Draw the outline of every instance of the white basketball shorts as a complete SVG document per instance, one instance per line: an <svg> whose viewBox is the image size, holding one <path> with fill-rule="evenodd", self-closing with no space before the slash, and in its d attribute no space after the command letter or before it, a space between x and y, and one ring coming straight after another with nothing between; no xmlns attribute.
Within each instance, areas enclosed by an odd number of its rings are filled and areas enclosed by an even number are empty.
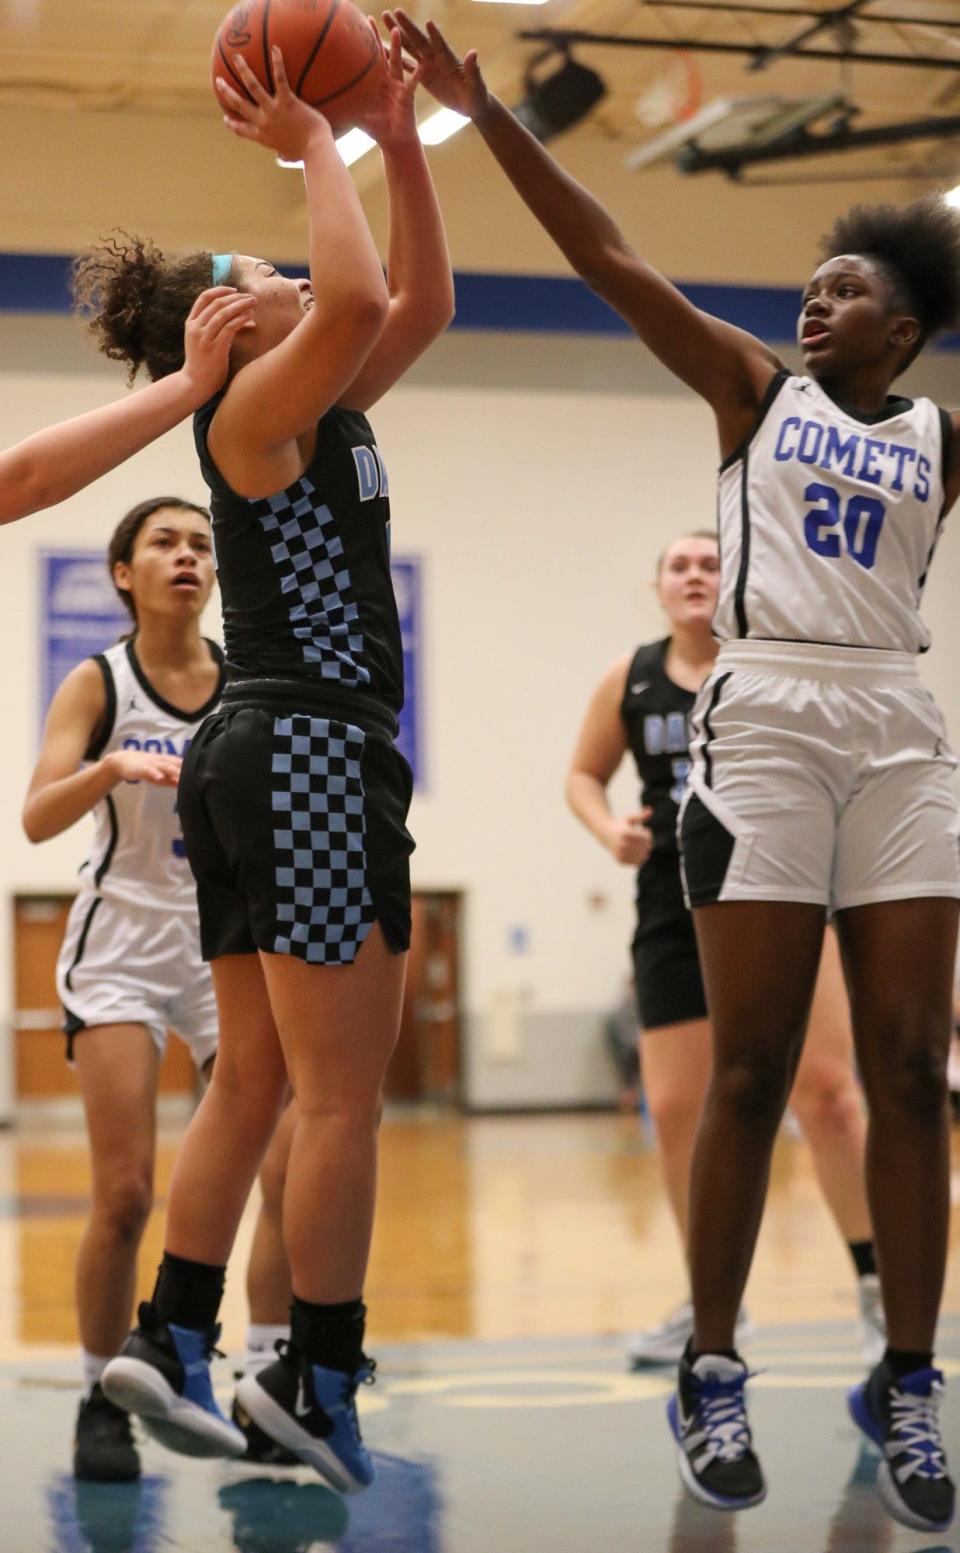
<svg viewBox="0 0 960 1553"><path fill-rule="evenodd" d="M715 668L699 693L694 713L693 767L678 821L686 898L692 907L735 899L820 904L832 912L867 903L919 897L960 897L960 822L953 756L939 709L919 678L915 658L909 654L806 644L738 641L723 644Z"/></svg>
<svg viewBox="0 0 960 1553"><path fill-rule="evenodd" d="M218 1023L210 969L201 958L197 915L149 906L134 906L82 891L73 904L57 965L57 991L65 1011L68 1060L72 1060L74 1038L83 1028L130 1023L145 1025L162 1055L170 1028L188 1045L198 1070L216 1053Z"/></svg>

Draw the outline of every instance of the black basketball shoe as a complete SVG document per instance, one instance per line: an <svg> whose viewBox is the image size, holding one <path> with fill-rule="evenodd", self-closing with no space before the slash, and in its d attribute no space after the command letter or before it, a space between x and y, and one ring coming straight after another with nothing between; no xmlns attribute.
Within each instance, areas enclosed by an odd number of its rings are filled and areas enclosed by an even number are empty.
<svg viewBox="0 0 960 1553"><path fill-rule="evenodd" d="M758 1459L752 1448L752 1439L746 1413L744 1390L749 1374L745 1363L718 1355L702 1354L692 1365L686 1353L679 1364L677 1390L668 1403L668 1419L677 1444L679 1472L684 1486L698 1500L717 1509L738 1510L758 1504L765 1496L766 1488Z"/></svg>
<svg viewBox="0 0 960 1553"><path fill-rule="evenodd" d="M93 1388L89 1397L80 1401L77 1417L73 1459L74 1476L81 1480L103 1482L125 1482L137 1479L140 1474L140 1462L128 1414L108 1400L98 1383Z"/></svg>
<svg viewBox="0 0 960 1553"><path fill-rule="evenodd" d="M276 1467L296 1467L302 1465L300 1458L287 1448L270 1438L249 1416L235 1397L231 1411L231 1421L243 1434L247 1442L247 1448L239 1462Z"/></svg>
<svg viewBox="0 0 960 1553"><path fill-rule="evenodd" d="M242 1456L247 1446L243 1434L224 1417L213 1395L210 1365L220 1327L201 1332L162 1322L151 1302L142 1302L138 1312L139 1323L124 1344L120 1354L107 1365L101 1381L108 1398L129 1413L138 1414L146 1431L169 1449L192 1456Z"/></svg>
<svg viewBox="0 0 960 1553"><path fill-rule="evenodd" d="M246 1376L237 1387L238 1406L269 1437L315 1468L330 1486L345 1494L361 1491L373 1481L374 1467L360 1435L355 1396L360 1384L372 1384L375 1365L366 1359L354 1375L312 1364L293 1343L279 1343L277 1360L253 1376Z"/></svg>
<svg viewBox="0 0 960 1553"><path fill-rule="evenodd" d="M904 1525L923 1532L943 1532L952 1522L955 1506L955 1487L949 1476L937 1413L944 1389L942 1372L929 1367L898 1378L883 1360L861 1384L851 1390L848 1398L851 1415L863 1433L877 1445L884 1456L877 1474L878 1491L889 1513Z"/></svg>

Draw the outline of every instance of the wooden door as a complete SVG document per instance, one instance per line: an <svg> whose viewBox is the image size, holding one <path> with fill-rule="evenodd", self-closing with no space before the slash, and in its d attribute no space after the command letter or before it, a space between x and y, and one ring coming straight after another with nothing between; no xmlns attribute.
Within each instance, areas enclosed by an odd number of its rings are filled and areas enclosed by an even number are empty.
<svg viewBox="0 0 960 1553"><path fill-rule="evenodd" d="M459 945L460 894L451 891L415 892L412 903L412 935L400 1033L384 1086L387 1099L408 1101L421 1100L450 1103L460 1100Z"/></svg>
<svg viewBox="0 0 960 1553"><path fill-rule="evenodd" d="M55 1099L79 1094L76 1076L66 1063L61 1008L56 994L55 967L72 900L70 895L17 895L14 904L16 1036L15 1043L15 1092L18 1100ZM159 1086L163 1093L192 1094L195 1086L194 1066L188 1050L181 1041L170 1038L161 1068Z"/></svg>

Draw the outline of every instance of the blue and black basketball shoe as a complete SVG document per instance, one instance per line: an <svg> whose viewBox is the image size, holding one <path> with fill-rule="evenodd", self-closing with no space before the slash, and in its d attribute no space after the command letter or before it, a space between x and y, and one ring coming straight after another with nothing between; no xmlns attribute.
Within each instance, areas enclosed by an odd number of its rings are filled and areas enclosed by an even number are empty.
<svg viewBox="0 0 960 1553"><path fill-rule="evenodd" d="M138 1323L117 1357L107 1365L100 1382L107 1397L118 1406L140 1418L145 1430L163 1445L182 1454L201 1457L241 1457L248 1446L243 1433L224 1416L214 1398L210 1375L210 1361L220 1329L198 1331L162 1322L152 1304L143 1301L138 1310Z"/></svg>
<svg viewBox="0 0 960 1553"><path fill-rule="evenodd" d="M898 1378L884 1359L848 1396L850 1413L861 1431L879 1448L883 1456L877 1475L877 1487L888 1512L898 1521L913 1529L926 1532L942 1532L952 1523L955 1507L955 1487L949 1475L937 1415L944 1388L942 1372L927 1367Z"/></svg>
<svg viewBox="0 0 960 1553"><path fill-rule="evenodd" d="M361 1437L355 1399L359 1385L373 1383L375 1363L366 1359L353 1375L312 1364L293 1343L280 1342L278 1346L278 1359L255 1374L242 1379L237 1388L237 1406L260 1430L315 1469L331 1487L344 1494L359 1492L369 1486L374 1476L373 1464Z"/></svg>
<svg viewBox="0 0 960 1553"><path fill-rule="evenodd" d="M703 1353L692 1364L686 1353L680 1361L677 1390L668 1402L668 1418L677 1446L680 1477L688 1492L704 1504L723 1510L737 1510L758 1504L765 1496L766 1488L759 1462L752 1448L752 1438L746 1412L744 1389L750 1372L741 1360Z"/></svg>

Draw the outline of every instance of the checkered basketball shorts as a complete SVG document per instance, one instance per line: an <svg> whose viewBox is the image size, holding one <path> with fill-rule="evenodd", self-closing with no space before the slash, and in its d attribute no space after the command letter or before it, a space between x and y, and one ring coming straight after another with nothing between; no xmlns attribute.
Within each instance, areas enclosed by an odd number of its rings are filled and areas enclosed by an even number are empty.
<svg viewBox="0 0 960 1553"><path fill-rule="evenodd" d="M409 857L414 845L405 824L412 788L410 768L393 745L347 721L243 705L224 708L205 721L189 750L181 775L178 803L187 854L196 879L204 959L258 950L293 955L313 964L351 964L374 922L379 922L389 949L399 953L409 947L410 921Z"/></svg>

